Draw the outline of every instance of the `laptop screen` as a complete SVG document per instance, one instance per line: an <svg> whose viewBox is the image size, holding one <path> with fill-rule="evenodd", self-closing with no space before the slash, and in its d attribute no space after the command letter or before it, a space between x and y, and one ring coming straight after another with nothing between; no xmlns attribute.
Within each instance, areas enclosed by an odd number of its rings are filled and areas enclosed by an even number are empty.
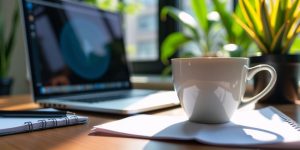
<svg viewBox="0 0 300 150"><path fill-rule="evenodd" d="M131 88L129 77L129 72L126 59L123 38L121 17L120 14L108 12L92 7L81 4L68 1L48 0L23 0L22 4L25 29L26 29L27 46L30 64L34 94L38 97L49 96L53 95L56 96L68 93L68 94L105 91Z"/></svg>

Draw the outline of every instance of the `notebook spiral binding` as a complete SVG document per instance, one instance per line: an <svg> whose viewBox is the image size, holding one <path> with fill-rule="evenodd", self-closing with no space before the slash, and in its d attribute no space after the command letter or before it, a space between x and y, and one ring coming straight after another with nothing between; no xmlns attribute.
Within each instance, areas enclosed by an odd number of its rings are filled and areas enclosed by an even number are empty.
<svg viewBox="0 0 300 150"><path fill-rule="evenodd" d="M40 124L40 128L38 129L46 129L47 127L47 121L45 120L38 120L38 121Z"/></svg>
<svg viewBox="0 0 300 150"><path fill-rule="evenodd" d="M57 120L54 118L50 118L52 119L47 119L53 122L53 126L51 127L57 127L58 123L57 125Z"/></svg>
<svg viewBox="0 0 300 150"><path fill-rule="evenodd" d="M297 124L299 123L297 123L293 120L276 109L275 109L272 107L270 108L274 111L276 111L280 118L281 118L295 129L298 131L300 131L300 126Z"/></svg>
<svg viewBox="0 0 300 150"><path fill-rule="evenodd" d="M31 121L24 122L25 128L24 132L29 132L35 130L42 130L48 128L53 128L58 127L58 120L55 118L49 118L51 119L43 120L38 120L39 126L39 127L40 128L34 129L33 124ZM79 122L79 118L77 116L73 115L72 116L60 118L60 119L64 119L65 121L65 125L63 126L67 126L72 124L73 123L75 124ZM52 122L52 126L48 127L47 124L47 120L51 122ZM74 123L73 121L74 119Z"/></svg>
<svg viewBox="0 0 300 150"><path fill-rule="evenodd" d="M67 117L62 118L65 119L66 126L67 125L71 124L70 123L70 119Z"/></svg>
<svg viewBox="0 0 300 150"><path fill-rule="evenodd" d="M77 116L73 115L72 114L71 118L74 118L76 123L77 123L79 119L78 118Z"/></svg>
<svg viewBox="0 0 300 150"><path fill-rule="evenodd" d="M29 122L24 122L24 124L25 124L27 128L25 128L25 132L29 132L33 130L33 125L31 121L27 121Z"/></svg>

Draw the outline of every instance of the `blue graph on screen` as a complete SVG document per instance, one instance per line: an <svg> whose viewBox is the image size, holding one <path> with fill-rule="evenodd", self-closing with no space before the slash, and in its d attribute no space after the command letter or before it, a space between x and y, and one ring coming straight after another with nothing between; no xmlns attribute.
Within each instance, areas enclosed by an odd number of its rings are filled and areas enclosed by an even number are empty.
<svg viewBox="0 0 300 150"><path fill-rule="evenodd" d="M99 78L104 75L108 68L110 60L110 50L107 45L109 44L110 40L109 40L106 32L101 30L101 27L86 19L82 18L76 18L66 23L63 28L60 37L60 43L62 54L64 58L65 62L75 73L84 78L92 80Z"/></svg>

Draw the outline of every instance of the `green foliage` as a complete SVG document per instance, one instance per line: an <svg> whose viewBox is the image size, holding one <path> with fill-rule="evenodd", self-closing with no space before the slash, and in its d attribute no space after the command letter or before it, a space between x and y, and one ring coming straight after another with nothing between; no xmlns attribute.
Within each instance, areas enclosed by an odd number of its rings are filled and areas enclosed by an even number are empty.
<svg viewBox="0 0 300 150"><path fill-rule="evenodd" d="M3 78L7 76L9 68L10 63L10 59L15 43L17 26L19 21L19 11L18 6L15 6L15 7L12 18L11 19L11 27L7 37L5 33L6 29L3 14L0 14L0 78ZM1 7L1 3L0 5Z"/></svg>
<svg viewBox="0 0 300 150"><path fill-rule="evenodd" d="M226 32L226 43L229 44L235 44L237 47L238 48L234 51L230 52L230 55L233 56L241 56L245 57L248 56L249 53L248 52L249 48L252 43L252 42L248 37L246 34L246 33L237 23L234 19L232 15L234 13L238 16L242 15L241 14L241 12L240 7L235 8L234 12L231 11L226 9L226 1L214 0L212 0L215 10L219 13L221 21Z"/></svg>
<svg viewBox="0 0 300 150"><path fill-rule="evenodd" d="M299 53L300 49L300 39L298 36L298 39L297 37L291 47L290 52L292 54L294 54Z"/></svg>
<svg viewBox="0 0 300 150"><path fill-rule="evenodd" d="M176 21L180 23L183 28L188 31L180 33L179 32L171 34L163 41L161 49L162 49L161 54L161 59L163 63L168 64L168 58L178 51L180 47L190 42L194 42L200 51L201 51L202 55L207 55L205 56L211 55L212 51L212 46L220 44L216 42L212 42L214 37L218 34L220 30L216 30L217 24L214 20L209 20L207 17L209 13L206 7L207 6L205 0L190 0L191 4L192 11L194 12L195 17L194 17L187 13L179 9L169 6L164 7L161 12L161 19L164 20L168 15Z"/></svg>
<svg viewBox="0 0 300 150"><path fill-rule="evenodd" d="M177 32L170 34L164 41L162 44L162 49L164 49L164 53L162 53L161 58L161 59L165 65L166 64L168 63L168 58L170 58L176 51L179 48L184 44L193 40L193 38L191 38L188 36L180 32Z"/></svg>
<svg viewBox="0 0 300 150"><path fill-rule="evenodd" d="M192 9L193 10L196 17L200 26L202 27L204 32L206 33L204 34L208 34L210 26L209 23L208 18L207 20L208 11L206 7L206 5L205 0L190 0Z"/></svg>
<svg viewBox="0 0 300 150"><path fill-rule="evenodd" d="M125 3L126 2L121 2L118 0L85 0L85 2L90 3L88 4L94 5L102 9L114 12L121 11L119 12L124 12L130 14L132 14L140 10L142 6L140 2L137 0L132 0Z"/></svg>
<svg viewBox="0 0 300 150"><path fill-rule="evenodd" d="M271 0L254 0L250 2L247 0L239 0L239 7L241 8L242 16L234 15L234 17L239 25L244 29L257 45L262 53L263 54L288 54L297 36L300 32L300 0L279 0L275 1ZM291 51L291 52L295 53L295 50Z"/></svg>
<svg viewBox="0 0 300 150"><path fill-rule="evenodd" d="M210 13L207 7L208 5L205 0L190 0L191 4L191 8L195 16L193 17L187 13L183 11L173 7L168 6L164 7L161 13L161 19L165 20L166 16L168 15L183 26L184 29L187 29L187 33L184 32L180 34L179 33L171 34L164 40L162 46L161 59L163 63L167 64L170 57L174 55L179 49L181 47L189 42L193 42L198 46L201 51L202 55L207 56L212 56L212 45L220 45L218 50L225 50L226 53L230 53L231 56L247 56L249 47L251 45L252 41L246 36L246 32L235 22L232 15L233 11L226 9L227 1L219 0L213 0L211 1L214 6L215 13L219 14L220 19L219 21L211 20L209 18ZM234 52L224 48L229 45L235 44L237 48ZM240 16L241 12L239 7L235 9L236 16ZM216 37L220 37L224 38L221 42L215 39ZM225 30L225 34L220 32ZM215 56L217 55L213 54Z"/></svg>
<svg viewBox="0 0 300 150"><path fill-rule="evenodd" d="M192 37L196 40L199 40L199 34L197 30L197 24L193 17L187 13L176 8L168 6L167 6L163 8L161 12L161 18L163 21L166 20L166 16L168 15L172 17L174 19L179 22L185 27L192 33Z"/></svg>

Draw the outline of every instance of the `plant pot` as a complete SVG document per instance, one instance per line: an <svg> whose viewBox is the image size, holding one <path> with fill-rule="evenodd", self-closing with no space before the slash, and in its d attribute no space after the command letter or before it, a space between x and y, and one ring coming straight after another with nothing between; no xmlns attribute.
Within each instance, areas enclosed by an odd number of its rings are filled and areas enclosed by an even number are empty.
<svg viewBox="0 0 300 150"><path fill-rule="evenodd" d="M13 83L13 79L11 78L0 78L0 96L5 95L9 95L11 92L11 88Z"/></svg>
<svg viewBox="0 0 300 150"><path fill-rule="evenodd" d="M300 104L300 99L299 101L300 94L299 90L300 72L300 55L265 55L261 56L250 57L250 66L261 64L268 64L274 67L277 73L277 80L275 85L269 94L260 100L261 103L291 103ZM268 83L270 79L270 75L266 72L259 72L254 78L254 94L256 94L265 88Z"/></svg>

